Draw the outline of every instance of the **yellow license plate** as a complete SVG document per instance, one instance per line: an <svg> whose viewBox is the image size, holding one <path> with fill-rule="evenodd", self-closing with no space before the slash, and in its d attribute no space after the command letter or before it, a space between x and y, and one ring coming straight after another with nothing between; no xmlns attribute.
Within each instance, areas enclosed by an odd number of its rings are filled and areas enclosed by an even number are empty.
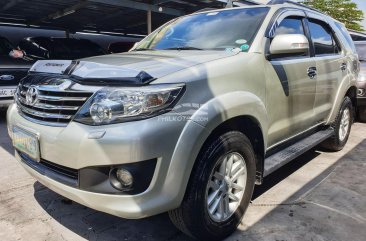
<svg viewBox="0 0 366 241"><path fill-rule="evenodd" d="M19 151L27 155L31 158L36 161L40 161L40 155L39 140L37 135L21 128L15 126L14 128L13 126L13 134L12 132L13 140L13 146Z"/></svg>

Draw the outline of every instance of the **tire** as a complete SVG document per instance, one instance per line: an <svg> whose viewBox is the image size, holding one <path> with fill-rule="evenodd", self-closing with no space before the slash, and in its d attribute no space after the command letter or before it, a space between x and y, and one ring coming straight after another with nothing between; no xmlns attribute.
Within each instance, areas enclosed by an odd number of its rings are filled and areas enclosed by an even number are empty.
<svg viewBox="0 0 366 241"><path fill-rule="evenodd" d="M179 229L186 234L198 240L222 240L234 232L240 223L249 204L252 196L255 183L256 163L253 148L248 138L240 132L232 131L224 134L215 140L207 144L203 147L192 171L190 179L185 195L184 199L180 207L169 212L170 219L175 225ZM228 176L240 173L240 177L234 180L235 184L231 186L225 181L220 181L222 177L218 174L223 172L225 170ZM227 209L214 208L218 200L226 200L218 203L226 204L228 199L231 204ZM241 196L241 201L233 201ZM225 190L218 192L214 190ZM245 187L243 190L239 186ZM209 200L213 200L209 205ZM234 194L227 195L229 192ZM209 211L208 206L213 212ZM227 163L224 168L224 163ZM235 194L237 198L233 197ZM230 164L234 161L234 164Z"/></svg>
<svg viewBox="0 0 366 241"><path fill-rule="evenodd" d="M352 102L350 98L346 96L341 106L341 108L335 121L332 126L334 130L334 135L330 138L321 144L322 147L330 151L339 151L343 149L347 142L350 134L352 124L353 124L354 119L354 115Z"/></svg>
<svg viewBox="0 0 366 241"><path fill-rule="evenodd" d="M366 108L364 107L362 107L358 109L358 117L359 121L364 122L365 124L366 120Z"/></svg>

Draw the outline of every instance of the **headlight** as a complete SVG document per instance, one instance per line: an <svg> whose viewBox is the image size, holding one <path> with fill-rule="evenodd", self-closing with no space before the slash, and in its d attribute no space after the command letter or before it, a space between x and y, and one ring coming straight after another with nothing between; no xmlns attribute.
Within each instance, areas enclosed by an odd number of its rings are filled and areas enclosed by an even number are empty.
<svg viewBox="0 0 366 241"><path fill-rule="evenodd" d="M171 110L178 99L183 94L184 85L161 84L163 85L152 85L141 87L130 87L116 88L110 87L104 88L95 93L93 97L87 102L77 114L74 119L74 121L90 125L101 125L119 123L129 121L149 118L166 112Z"/></svg>

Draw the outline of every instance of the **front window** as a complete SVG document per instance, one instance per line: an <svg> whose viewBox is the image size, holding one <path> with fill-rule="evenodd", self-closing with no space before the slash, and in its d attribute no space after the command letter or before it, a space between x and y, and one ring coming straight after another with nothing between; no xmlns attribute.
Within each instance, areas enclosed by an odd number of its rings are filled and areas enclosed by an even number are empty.
<svg viewBox="0 0 366 241"><path fill-rule="evenodd" d="M158 50L181 49L218 50L222 50L230 48L239 48L247 50L254 39L258 30L268 11L268 7L258 7L254 8L234 9L217 11L206 13L201 13L179 18L161 27L142 41L134 50Z"/></svg>

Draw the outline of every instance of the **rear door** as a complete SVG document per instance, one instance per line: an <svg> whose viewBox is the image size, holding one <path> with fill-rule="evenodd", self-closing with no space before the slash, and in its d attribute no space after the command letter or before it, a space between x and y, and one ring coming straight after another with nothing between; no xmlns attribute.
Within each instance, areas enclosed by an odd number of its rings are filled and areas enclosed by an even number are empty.
<svg viewBox="0 0 366 241"><path fill-rule="evenodd" d="M284 141L301 133L310 128L315 124L313 107L314 105L316 89L316 76L310 77L308 71L316 67L314 59L310 57L310 52L305 55L282 56L272 57L268 63L266 72L267 76L267 106L269 118L268 145L270 148ZM306 35L305 22L305 13L301 11L293 11L287 11L274 23L275 29L271 30L273 32L272 39L277 35L282 34L301 34Z"/></svg>
<svg viewBox="0 0 366 241"><path fill-rule="evenodd" d="M308 22L309 30L313 44L314 60L316 61L317 77L316 94L314 106L316 120L319 124L325 122L329 115L332 108L338 87L338 85L342 82L343 78L347 78L347 71L350 66L348 66L346 58L342 53L340 42L337 38L336 35L328 23L323 20L322 16L311 13L309 15Z"/></svg>

